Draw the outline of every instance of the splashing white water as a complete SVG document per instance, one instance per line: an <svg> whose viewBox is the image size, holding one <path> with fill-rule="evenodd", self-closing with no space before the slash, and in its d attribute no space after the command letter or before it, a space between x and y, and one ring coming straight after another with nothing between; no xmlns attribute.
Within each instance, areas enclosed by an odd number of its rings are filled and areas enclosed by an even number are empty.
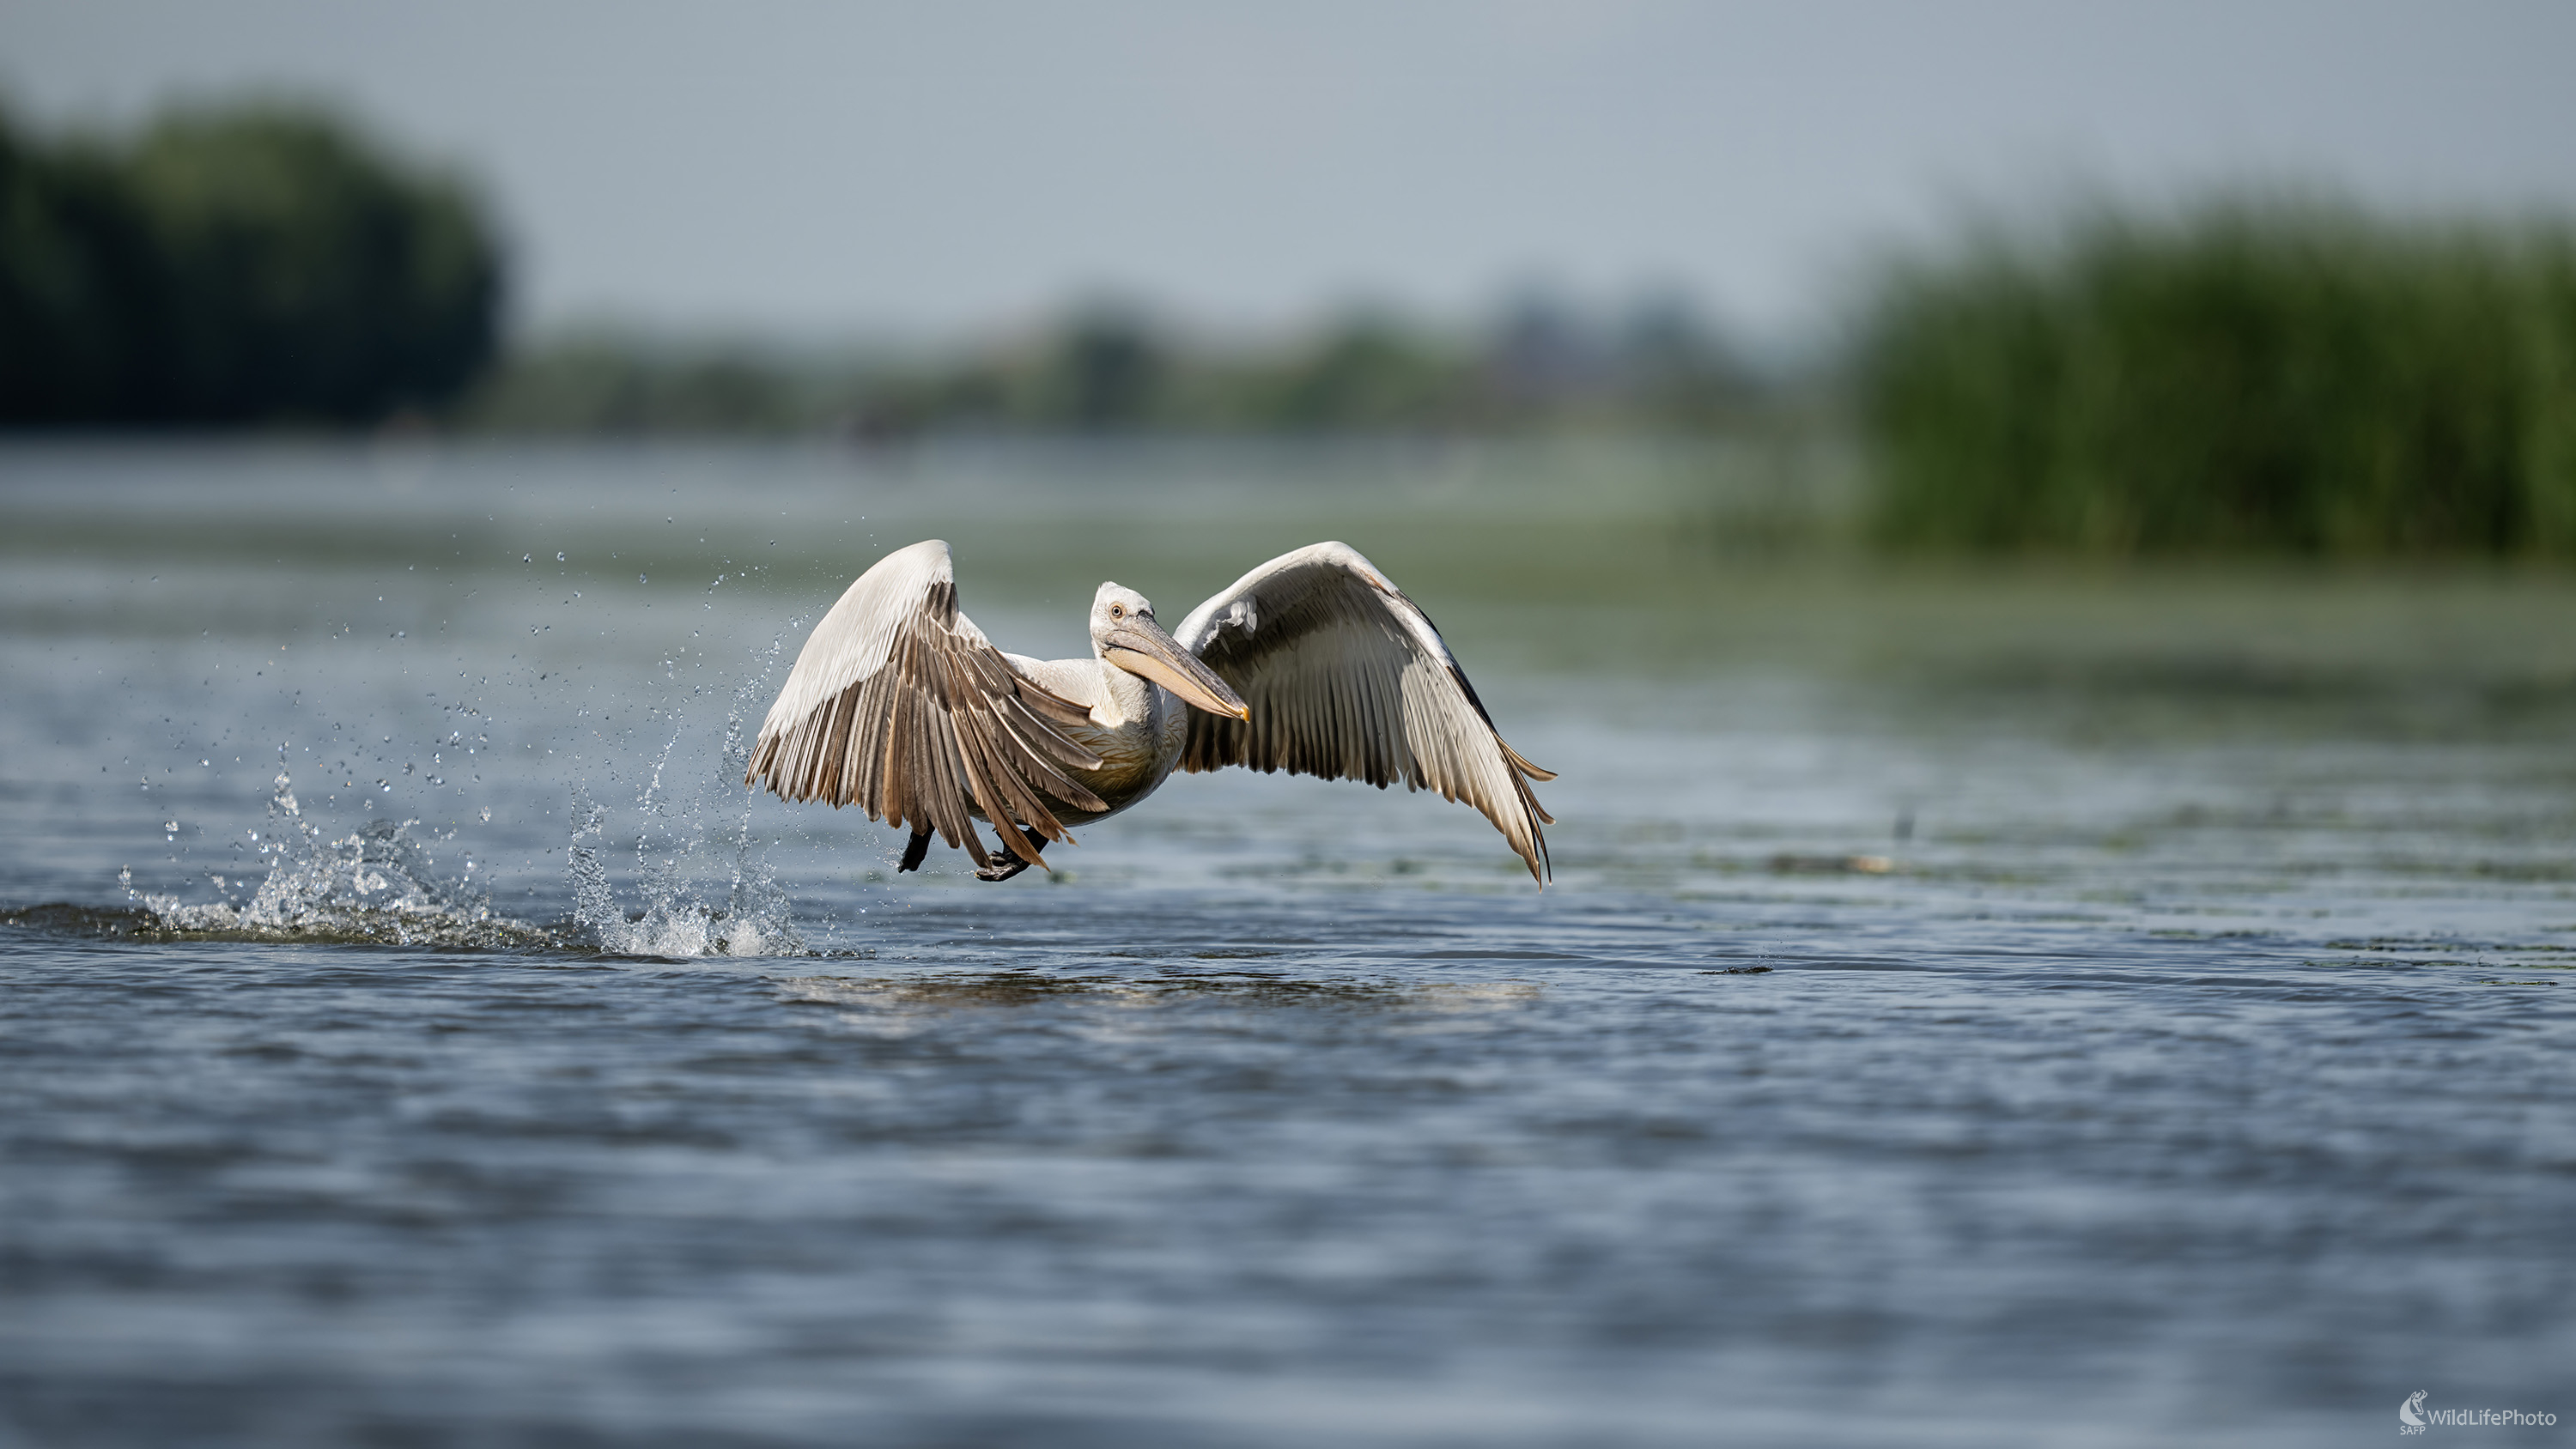
<svg viewBox="0 0 2576 1449"><path fill-rule="evenodd" d="M765 864L752 858L747 837L733 841L722 906L703 899L692 866L704 851L727 844L701 836L683 839L659 860L650 859L645 837L639 834L636 908L621 903L600 851L607 834L606 813L583 792L576 791L577 824L569 857L577 923L604 950L614 954L671 957L805 955L806 946L790 920L787 895L775 882Z"/></svg>
<svg viewBox="0 0 2576 1449"><path fill-rule="evenodd" d="M564 933L510 918L494 909L487 895L463 881L443 879L422 843L408 833L414 822L377 821L343 835L328 835L303 817L287 771L276 775L265 826L255 836L269 872L249 902L186 903L174 895L128 892L150 914L150 929L185 935L233 939L363 941L405 945L483 948L541 948L567 945Z"/></svg>
<svg viewBox="0 0 2576 1449"><path fill-rule="evenodd" d="M747 712L766 676L757 674L737 687L726 723L720 775L675 809L663 794L663 777L680 737L676 732L653 757L645 787L635 799L641 820L635 832L635 905L622 904L602 852L609 838L608 813L581 787L574 788L575 822L568 858L577 924L604 950L615 954L671 957L804 955L809 949L791 919L789 900L753 839L749 807L721 817L707 797L748 768ZM722 903L712 901L721 871Z"/></svg>
<svg viewBox="0 0 2576 1449"><path fill-rule="evenodd" d="M327 941L495 949L582 950L655 957L811 955L791 917L789 901L753 836L749 802L723 789L749 762L748 719L768 671L763 668L736 686L721 741L722 771L672 800L663 785L685 733L675 730L650 760L644 787L636 796L632 870L613 871L606 852L611 816L577 783L567 869L574 902L573 918L541 926L496 911L487 892L475 886L477 861L460 845L451 861L444 841L413 835L417 820L381 821L332 834L305 817L285 769L276 774L265 823L250 834L268 874L249 898L200 903L134 889L130 870L119 875L128 899L141 908L126 929L158 935L207 939ZM208 874L217 891L234 892L221 874ZM773 640L768 663L774 667L782 643ZM682 779L697 774L684 761Z"/></svg>

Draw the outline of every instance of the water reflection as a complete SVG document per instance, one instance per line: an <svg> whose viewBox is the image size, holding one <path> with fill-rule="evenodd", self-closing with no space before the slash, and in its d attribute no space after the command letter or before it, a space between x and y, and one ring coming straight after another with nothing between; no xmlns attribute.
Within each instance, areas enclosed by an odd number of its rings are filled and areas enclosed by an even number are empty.
<svg viewBox="0 0 2576 1449"><path fill-rule="evenodd" d="M780 1001L792 1005L855 1006L887 1009L1027 1006L1066 1003L1083 1006L1150 1007L1200 1003L1273 1007L1352 1006L1386 1010L1449 1012L1478 1011L1535 1002L1544 990L1537 982L1426 983L1228 972L1171 974L1148 977L1082 977L1030 972L993 972L954 976L861 979L829 976L792 977L780 981Z"/></svg>

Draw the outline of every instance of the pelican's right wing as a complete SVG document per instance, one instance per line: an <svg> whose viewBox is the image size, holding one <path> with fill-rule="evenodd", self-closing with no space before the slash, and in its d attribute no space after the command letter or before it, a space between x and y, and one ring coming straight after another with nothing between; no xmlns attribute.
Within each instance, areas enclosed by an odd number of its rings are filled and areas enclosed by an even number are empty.
<svg viewBox="0 0 2576 1449"><path fill-rule="evenodd" d="M745 780L790 800L858 804L872 817L963 846L978 866L990 864L969 816L979 807L1009 850L1032 863L1044 864L1010 822L1026 822L1048 840L1068 839L1042 795L1095 813L1109 807L1062 768L1097 769L1103 761L1055 727L1087 720L1089 710L1016 673L976 626L958 610L951 557L945 541L931 540L890 553L859 578L816 626L764 722Z"/></svg>
<svg viewBox="0 0 2576 1449"><path fill-rule="evenodd" d="M1548 870L1542 823L1554 823L1534 798L1526 779L1554 779L1504 742L1429 618L1358 552L1341 543L1320 543L1271 560L1194 610L1174 636L1241 696L1251 712L1244 722L1190 709L1183 769L1202 772L1232 765L1367 781L1382 788L1397 780L1479 808L1542 882Z"/></svg>

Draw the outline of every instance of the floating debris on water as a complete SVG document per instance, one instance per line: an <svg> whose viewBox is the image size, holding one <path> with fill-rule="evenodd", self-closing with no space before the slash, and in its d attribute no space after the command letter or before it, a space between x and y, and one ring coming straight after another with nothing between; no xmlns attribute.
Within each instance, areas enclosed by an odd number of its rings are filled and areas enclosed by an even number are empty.
<svg viewBox="0 0 2576 1449"><path fill-rule="evenodd" d="M1864 854L1846 855L1823 855L1783 853L1771 857L1768 864L1771 872L1786 874L1857 874L1886 875L1896 870L1896 862L1889 856Z"/></svg>

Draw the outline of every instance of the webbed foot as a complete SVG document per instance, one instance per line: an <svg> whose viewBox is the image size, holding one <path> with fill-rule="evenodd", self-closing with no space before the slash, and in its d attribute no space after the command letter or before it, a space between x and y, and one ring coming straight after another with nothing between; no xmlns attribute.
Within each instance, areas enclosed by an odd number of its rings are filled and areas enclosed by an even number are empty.
<svg viewBox="0 0 2576 1449"><path fill-rule="evenodd" d="M1028 869L1031 862L1007 851L1005 846L1005 851L990 864L977 868L974 873L978 879L997 882L1010 879ZM1022 827L1022 833L1033 851L1041 851L1046 843L1045 837L1033 828Z"/></svg>

